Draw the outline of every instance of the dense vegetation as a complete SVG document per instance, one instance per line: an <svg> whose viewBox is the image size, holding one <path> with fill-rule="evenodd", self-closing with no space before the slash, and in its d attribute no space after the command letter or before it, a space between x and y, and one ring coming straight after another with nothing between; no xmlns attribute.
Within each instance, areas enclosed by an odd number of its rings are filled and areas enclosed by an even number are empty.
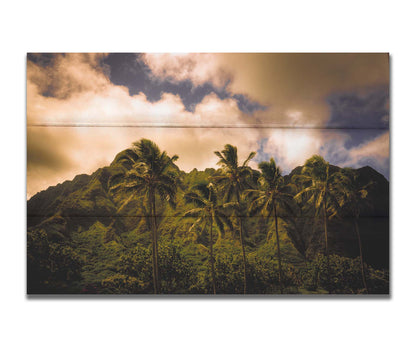
<svg viewBox="0 0 416 347"><path fill-rule="evenodd" d="M247 163L256 156L253 151L241 164L236 146L228 145L212 154L218 156L220 169L193 170L189 173L182 172L175 164L177 156L170 157L151 141L142 139L131 148L118 154L110 166L100 169L90 176L82 175L37 194L28 201L28 226L27 249L28 293L174 294L237 294L356 293L384 294L389 292L389 253L388 180L371 168L343 169L331 165L319 156L314 156L285 176L272 158L259 164L259 171L251 169Z"/></svg>

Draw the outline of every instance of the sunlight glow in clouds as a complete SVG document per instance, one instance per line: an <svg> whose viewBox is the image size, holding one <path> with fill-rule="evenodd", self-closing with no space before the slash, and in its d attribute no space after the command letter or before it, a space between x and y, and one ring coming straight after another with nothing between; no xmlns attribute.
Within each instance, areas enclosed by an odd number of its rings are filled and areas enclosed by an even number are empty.
<svg viewBox="0 0 416 347"><path fill-rule="evenodd" d="M265 152L276 157L277 163L286 171L295 168L296 166L303 165L306 160L313 155L319 153L324 140L321 135L320 131L308 129L274 129L268 138L264 148Z"/></svg>
<svg viewBox="0 0 416 347"><path fill-rule="evenodd" d="M198 126L222 125L267 124L289 126L324 126L329 118L329 107L325 100L329 92L346 90L379 83L388 83L388 56L382 55L327 55L199 54L172 55L168 54L148 54L137 56L147 64L155 80L190 81L195 87L208 83L219 89L226 88L231 95L239 94L268 107L249 114L243 113L234 97L221 98L214 92L207 93L191 112L179 95L165 92L154 102L149 101L144 90L131 96L128 87L111 83L111 68L104 63L106 54L56 54L50 61L38 63L28 59L27 72L28 166L28 196L82 173L91 173L101 166L108 165L118 152L131 146L132 142L144 137L151 139L171 155L179 154L179 168L187 171L197 168L215 167L217 160L212 151L223 149L226 142L237 146L240 158L246 157L250 151L261 151L259 143L264 142L262 155L274 156L285 171L289 171L314 154L321 153L334 164L357 165L367 158L372 158L384 166L388 159L388 133L346 150L345 144L349 137L344 134L313 129L250 128L246 129L202 128L176 129L172 128L110 127L37 127L32 125L136 125L150 124ZM340 158L337 163L332 161L334 152Z"/></svg>
<svg viewBox="0 0 416 347"><path fill-rule="evenodd" d="M266 124L289 125L294 124L291 114L294 110L303 114L303 125L312 126L324 126L329 118L329 108L325 100L329 93L336 91L349 91L380 84L389 84L389 59L387 54L261 54L254 53L248 54L206 54L178 55L166 54L158 55L146 54L143 58L154 74L160 78L170 78L177 81L190 79L196 86L210 82L217 86L226 86L230 93L246 95L250 99L268 107L267 111L258 113L257 120Z"/></svg>

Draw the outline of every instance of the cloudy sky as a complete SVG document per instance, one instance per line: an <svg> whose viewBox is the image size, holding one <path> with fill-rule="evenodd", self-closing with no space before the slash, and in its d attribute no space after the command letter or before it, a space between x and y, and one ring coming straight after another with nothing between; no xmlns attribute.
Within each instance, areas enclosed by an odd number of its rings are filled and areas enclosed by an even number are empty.
<svg viewBox="0 0 416 347"><path fill-rule="evenodd" d="M256 168L258 162L274 157L286 174L314 154L321 154L332 164L351 167L372 166L389 179L389 54L130 54L72 54L27 54L27 197L48 187L72 178L77 174L90 173L110 163L118 152L131 146L132 142L144 137L151 139L170 155L179 154L178 166L185 171L215 167L217 161L213 151L222 149L226 143L236 145L241 159L253 151L258 152L251 166Z"/></svg>

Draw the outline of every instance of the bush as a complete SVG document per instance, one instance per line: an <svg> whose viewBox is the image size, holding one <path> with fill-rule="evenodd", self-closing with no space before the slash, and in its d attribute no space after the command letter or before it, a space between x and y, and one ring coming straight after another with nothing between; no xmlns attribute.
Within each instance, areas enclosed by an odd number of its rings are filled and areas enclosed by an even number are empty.
<svg viewBox="0 0 416 347"><path fill-rule="evenodd" d="M121 274L116 274L102 281L101 285L103 289L101 293L104 294L138 294L144 291L144 283L139 280L138 278L125 275Z"/></svg>
<svg viewBox="0 0 416 347"><path fill-rule="evenodd" d="M81 271L84 261L79 255L71 246L67 245L50 242L46 233L44 230L36 230L28 233L27 242L27 270L28 276L27 289L29 294L54 293L69 293L79 291L79 282L82 278Z"/></svg>
<svg viewBox="0 0 416 347"><path fill-rule="evenodd" d="M217 294L242 294L244 291L244 269L241 251L234 244L223 242L215 258L216 284L216 290ZM280 293L279 284L279 275L277 259L253 254L248 254L247 259L247 294L269 294ZM284 293L296 293L295 287L300 283L300 277L298 272L292 265L288 264L282 263L282 284ZM212 293L212 278L210 265L207 261L202 269L199 279L198 288L202 293Z"/></svg>
<svg viewBox="0 0 416 347"><path fill-rule="evenodd" d="M102 287L108 290L121 293L144 294L149 294L153 293L152 260L152 254L150 249L143 246L139 245L127 254L121 256L118 265L118 274L110 277L102 281ZM191 261L185 256L183 244L177 241L162 241L159 244L158 252L159 256L159 271L161 288L161 292L171 294L192 292L197 282L197 272Z"/></svg>
<svg viewBox="0 0 416 347"><path fill-rule="evenodd" d="M362 277L360 258L348 258L335 255L330 255L329 259L330 265L330 273L328 273L326 258L323 254L319 254L312 262L308 263L307 267L302 271L302 280L304 288L310 291L316 291L319 287L331 292L341 294L356 294L365 292ZM388 275L387 271L376 270L365 264L366 272L367 285L371 294L387 294L389 286Z"/></svg>

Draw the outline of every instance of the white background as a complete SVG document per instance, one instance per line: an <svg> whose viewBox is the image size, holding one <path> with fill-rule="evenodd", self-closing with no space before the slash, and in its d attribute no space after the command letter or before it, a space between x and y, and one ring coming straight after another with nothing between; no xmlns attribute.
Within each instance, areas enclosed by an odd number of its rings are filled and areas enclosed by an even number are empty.
<svg viewBox="0 0 416 347"><path fill-rule="evenodd" d="M0 340L3 346L123 346L131 345L174 346L255 346L270 345L293 346L381 346L410 345L414 343L415 275L415 136L415 12L410 1L350 1L343 3L336 1L204 1L198 5L196 1L141 2L137 1L9 1L1 6L0 104L1 116L1 166L0 319ZM118 52L257 51L290 52L391 52L391 82L391 124L392 154L391 158L392 256L392 295L390 299L339 298L335 299L311 298L198 298L174 299L124 298L28 299L25 294L25 232L26 179L25 78L26 52L47 52L52 51Z"/></svg>

